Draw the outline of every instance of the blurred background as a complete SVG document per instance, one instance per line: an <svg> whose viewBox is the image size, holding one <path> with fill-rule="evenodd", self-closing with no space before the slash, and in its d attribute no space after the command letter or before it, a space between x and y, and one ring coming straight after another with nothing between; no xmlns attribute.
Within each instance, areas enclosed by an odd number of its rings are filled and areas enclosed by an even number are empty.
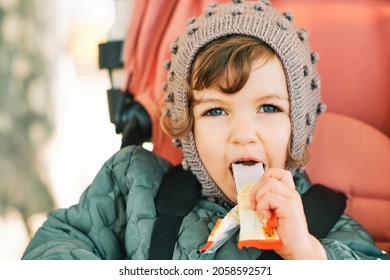
<svg viewBox="0 0 390 280"><path fill-rule="evenodd" d="M98 69L98 44L106 40L107 33L114 21L114 0L0 0L0 259L20 259L29 239L44 220L48 210L59 207L67 207L77 202L79 196L92 180L101 166L120 146L120 138L115 132L109 118L106 90L110 87L109 77L106 71Z"/></svg>
<svg viewBox="0 0 390 280"><path fill-rule="evenodd" d="M126 85L124 96L133 98L147 109L154 124L158 118L158 105L163 93L161 85L166 79L166 70L160 67L170 55L169 46L184 29L187 19L200 13L212 2L223 3L229 0L0 0L0 259L20 259L31 237L46 218L46 213L53 208L69 207L77 202L81 194L90 183L102 165L124 142L116 132L121 125L111 124L106 92L114 85ZM321 91L328 109L319 128L340 129L341 133L326 133L311 145L313 158L307 167L313 181L330 186L349 195L350 214L369 229L376 242L390 252L390 225L388 217L390 206L389 178L390 146L389 58L390 32L390 0L278 0L273 4L281 10L293 10L297 25L308 28L313 49L320 54ZM124 32L128 43L124 48L124 64L126 71L114 69L110 76L106 69L99 69L99 44L120 39ZM174 162L181 162L179 150L173 146L169 137L164 136L158 125L153 125L154 152ZM133 23L127 34L117 24L128 27L125 17L131 18ZM139 135L124 127L128 135ZM339 140L344 134L348 146ZM125 16L119 20L116 10ZM132 107L129 112L139 112ZM345 149L356 145L357 149ZM328 156L336 158L322 160ZM129 2L138 4L130 7ZM365 211L369 204L370 212Z"/></svg>

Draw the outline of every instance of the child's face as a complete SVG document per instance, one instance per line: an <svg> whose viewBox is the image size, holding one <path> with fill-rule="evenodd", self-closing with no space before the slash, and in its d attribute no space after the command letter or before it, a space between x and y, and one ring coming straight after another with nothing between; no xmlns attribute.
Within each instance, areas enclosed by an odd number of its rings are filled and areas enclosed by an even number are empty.
<svg viewBox="0 0 390 280"><path fill-rule="evenodd" d="M265 63L261 60L255 62L247 84L238 92L233 94L225 94L213 88L206 89L193 93L196 101L193 111L194 117L194 136L197 149L202 162L211 177L228 198L237 203L235 184L231 167L234 162L241 161L251 161L262 162L265 168L285 168L291 131L291 126L289 114L289 106L288 93L285 74L281 63L278 58L274 58Z"/></svg>

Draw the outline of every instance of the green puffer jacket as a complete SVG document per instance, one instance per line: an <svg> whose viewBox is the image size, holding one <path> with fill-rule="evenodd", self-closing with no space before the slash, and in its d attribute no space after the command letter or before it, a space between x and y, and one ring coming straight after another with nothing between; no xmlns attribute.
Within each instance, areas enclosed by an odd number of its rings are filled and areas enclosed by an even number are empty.
<svg viewBox="0 0 390 280"><path fill-rule="evenodd" d="M81 197L79 203L67 209L57 209L48 214L48 218L30 242L22 258L27 259L147 259L151 236L156 214L154 199L163 176L170 166L167 161L139 147L128 147L120 151L105 163L90 186L86 190ZM226 209L214 203L200 199L191 212L184 218L175 248L173 258L178 259L255 259L261 254L261 250L251 248L239 250L237 247L238 235L236 234L214 254L204 254L198 253L198 249L204 245L216 221L227 213ZM383 253L375 245L371 238L356 222L344 214L326 238L321 241L326 250L329 259L374 259L382 257ZM300 180L297 186L298 192L303 193L310 187L307 180Z"/></svg>

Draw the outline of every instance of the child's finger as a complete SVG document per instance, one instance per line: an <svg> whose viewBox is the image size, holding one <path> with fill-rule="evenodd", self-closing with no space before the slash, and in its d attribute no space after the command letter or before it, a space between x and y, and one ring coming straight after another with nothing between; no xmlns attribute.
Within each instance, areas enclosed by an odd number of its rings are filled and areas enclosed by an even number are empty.
<svg viewBox="0 0 390 280"><path fill-rule="evenodd" d="M263 216L267 220L271 218L273 212L280 212L280 209L284 207L284 206L288 200L288 198L280 196L280 195L273 193L268 193L260 198L256 201L254 209ZM280 214L281 213L277 213L278 218Z"/></svg>
<svg viewBox="0 0 390 280"><path fill-rule="evenodd" d="M295 186L291 172L282 169L274 168L268 168L265 172L260 181L256 184L252 190L251 198L252 206L254 206L255 201L256 203L257 196L261 196L268 192L274 192L278 193L282 195L288 195L284 189L284 188L292 190L295 190Z"/></svg>
<svg viewBox="0 0 390 280"><path fill-rule="evenodd" d="M268 178L274 178L279 181L284 183L287 186L291 188L295 189L295 186L292 174L291 172L283 169L277 168L270 168L265 171L263 177L261 177L265 179Z"/></svg>
<svg viewBox="0 0 390 280"><path fill-rule="evenodd" d="M262 179L257 185L256 184L252 190L251 197L252 201L254 202L264 196L265 194L270 193L274 193L282 196L287 197L291 196L291 193L292 189L287 186L284 182L282 182L275 178L271 177L264 179Z"/></svg>

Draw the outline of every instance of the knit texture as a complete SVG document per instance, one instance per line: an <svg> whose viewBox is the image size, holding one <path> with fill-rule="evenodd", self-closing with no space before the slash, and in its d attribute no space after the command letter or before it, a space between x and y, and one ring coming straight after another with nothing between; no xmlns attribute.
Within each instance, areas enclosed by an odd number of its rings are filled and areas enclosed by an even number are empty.
<svg viewBox="0 0 390 280"><path fill-rule="evenodd" d="M304 152L304 146L310 144L312 140L312 136L317 120L317 116L325 110L325 105L321 102L320 91L320 79L315 65L319 58L318 54L311 51L307 41L308 32L295 26L293 22L293 16L291 12L282 13L271 7L269 1L261 1L253 2L236 0L231 3L218 5L214 4L206 8L203 14L199 18L189 20L186 31L171 46L172 59L166 65L168 72L168 80L165 88L166 92L167 110L173 124L177 122L191 114L188 107L188 97L189 87L187 80L193 60L198 50L208 43L218 38L232 34L237 34L253 36L267 43L276 53L283 64L287 80L290 105L290 115L292 128L291 147L291 153L294 158L301 158ZM209 175L201 162L197 152L193 135L191 131L185 138L180 140L184 156L183 166L189 168L196 176L202 185L202 195L222 204L232 206L233 204L219 189ZM293 168L287 167L290 171L295 172Z"/></svg>

